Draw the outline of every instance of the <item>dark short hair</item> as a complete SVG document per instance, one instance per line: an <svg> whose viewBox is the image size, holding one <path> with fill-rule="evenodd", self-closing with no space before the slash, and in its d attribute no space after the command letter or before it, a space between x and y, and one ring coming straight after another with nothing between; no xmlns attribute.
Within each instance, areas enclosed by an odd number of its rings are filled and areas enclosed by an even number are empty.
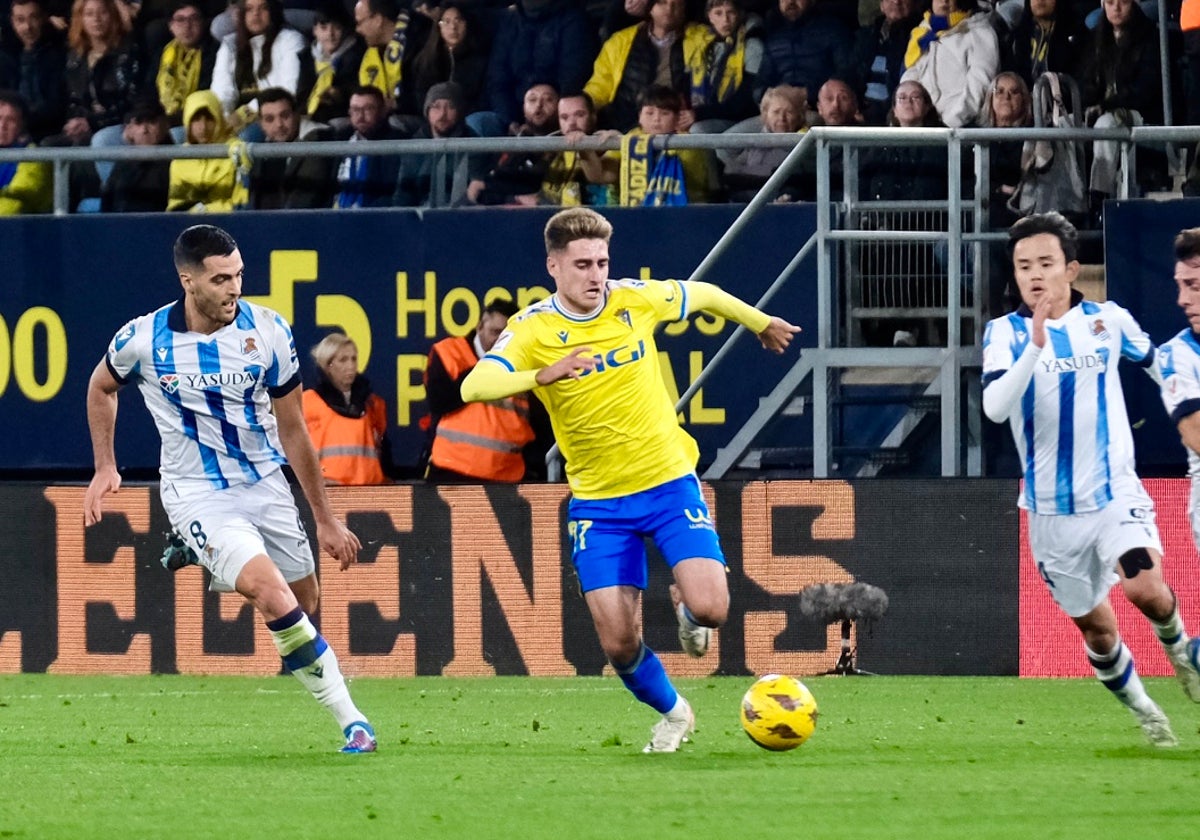
<svg viewBox="0 0 1200 840"><path fill-rule="evenodd" d="M1058 238L1067 264L1078 259L1078 233L1074 225L1061 214L1055 211L1032 214L1016 221L1009 229L1008 250L1010 258L1018 241L1040 234L1050 234Z"/></svg>
<svg viewBox="0 0 1200 840"><path fill-rule="evenodd" d="M130 108L125 117L125 124L141 124L167 118L162 102L156 98L147 98L135 102Z"/></svg>
<svg viewBox="0 0 1200 840"><path fill-rule="evenodd" d="M205 259L211 256L228 256L238 249L237 243L229 233L218 227L211 225L194 225L184 230L175 241L173 252L175 265L178 270L202 266Z"/></svg>
<svg viewBox="0 0 1200 840"><path fill-rule="evenodd" d="M682 103L680 94L672 88L664 85L650 85L641 92L636 100L639 111L645 107L656 107L679 113L682 109Z"/></svg>
<svg viewBox="0 0 1200 840"><path fill-rule="evenodd" d="M1174 241L1174 249L1176 262L1186 262L1200 257L1200 228L1183 229L1178 233Z"/></svg>
<svg viewBox="0 0 1200 840"><path fill-rule="evenodd" d="M370 96L376 98L381 105L385 100L384 94L379 88L372 85L359 85L350 90L350 97L357 95L362 96Z"/></svg>
<svg viewBox="0 0 1200 840"><path fill-rule="evenodd" d="M510 318L517 314L519 309L515 302L510 299L502 298L495 298L482 309L481 318L490 314L498 314L502 315L506 318Z"/></svg>
<svg viewBox="0 0 1200 840"><path fill-rule="evenodd" d="M21 119L23 125L27 124L29 115L29 107L28 103L22 95L15 91L0 89L0 104L6 104L14 108L18 113Z"/></svg>
<svg viewBox="0 0 1200 840"><path fill-rule="evenodd" d="M271 103L285 101L289 103L293 110L297 109L297 101L295 96L289 91L283 88L277 87L273 87L258 91L257 98L260 106Z"/></svg>
<svg viewBox="0 0 1200 840"><path fill-rule="evenodd" d="M592 114L596 112L594 101L590 94L583 90L573 90L558 97L560 102L564 99L568 99L579 98L584 100L588 112Z"/></svg>
<svg viewBox="0 0 1200 840"><path fill-rule="evenodd" d="M193 8L197 10L206 21L210 18L204 0L176 0L176 2L170 3L169 10L168 20L176 13L187 8Z"/></svg>
<svg viewBox="0 0 1200 840"><path fill-rule="evenodd" d="M336 23L352 33L354 29L354 21L345 4L340 0L323 0L318 5L314 13L314 23Z"/></svg>

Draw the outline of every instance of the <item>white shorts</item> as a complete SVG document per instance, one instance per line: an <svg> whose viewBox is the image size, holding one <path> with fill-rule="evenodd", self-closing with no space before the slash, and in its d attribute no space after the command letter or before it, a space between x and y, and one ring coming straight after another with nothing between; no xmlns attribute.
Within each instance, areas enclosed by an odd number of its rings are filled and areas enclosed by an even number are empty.
<svg viewBox="0 0 1200 840"><path fill-rule="evenodd" d="M1106 599L1113 585L1119 581L1116 569L1119 558L1128 551L1138 548L1154 549L1161 554L1162 546L1156 523L1153 503L1138 481L1114 488L1115 498L1103 509L1089 513L1069 515L1049 515L1029 514L1029 534L1031 551L1039 572L1055 601L1072 619L1084 616Z"/></svg>
<svg viewBox="0 0 1200 840"><path fill-rule="evenodd" d="M253 557L263 554L269 556L289 584L315 573L315 565L308 539L290 488L280 469L255 483L235 485L226 489L214 489L205 482L162 480L160 487L162 504L174 528L196 553L202 565L212 573L212 589L231 592L242 569Z"/></svg>

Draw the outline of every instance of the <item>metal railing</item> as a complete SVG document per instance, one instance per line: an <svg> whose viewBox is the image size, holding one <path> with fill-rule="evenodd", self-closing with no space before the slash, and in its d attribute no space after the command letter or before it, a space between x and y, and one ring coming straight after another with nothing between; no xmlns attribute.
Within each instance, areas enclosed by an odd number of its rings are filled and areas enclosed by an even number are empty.
<svg viewBox="0 0 1200 840"><path fill-rule="evenodd" d="M1004 232L986 229L988 148L991 143L1035 140L1119 143L1126 181L1119 186L1119 199L1134 192L1134 150L1140 146L1200 142L1200 127L1145 127L1104 129L919 129L820 127L803 134L661 135L652 142L659 149L791 148L787 158L694 270L690 279L702 279L720 256L735 244L740 233L786 181L803 157L816 156L818 232L798 250L789 264L755 302L763 307L803 262L815 254L817 265L817 347L809 348L717 458L704 477L718 479L742 460L760 429L790 402L804 381L812 381L814 476L830 476L833 465L830 414L834 384L830 375L849 368L886 366L930 369L935 372L933 391L940 401L942 475L981 475L978 397L979 338L983 324L983 244L1006 237ZM945 343L936 347L879 349L854 346L853 307L839 314L845 246L851 244L933 243L945 248L944 285L926 303L910 310L905 303L884 309L945 318ZM948 153L948 200L935 208L946 221L945 230L848 229L844 221L851 214L890 210L856 200L855 148L890 145L946 146ZM251 160L310 155L341 157L353 155L435 155L492 154L504 151L550 152L619 149L619 141L587 138L573 145L561 137L545 137L245 144L243 152ZM220 159L231 154L226 146L190 146L0 149L0 162L34 160L54 165L56 214L67 213L67 166L75 161L160 160L186 158ZM746 330L737 328L679 400L682 409L727 357L729 348ZM975 162L975 195L963 202L959 168L965 146L973 151ZM842 195L832 194L829 153L836 146L848 162ZM973 250L975 271L963 270L964 244ZM914 211L919 205L902 203L891 210ZM972 328L965 342L962 330L964 316ZM857 317L880 313L866 305Z"/></svg>

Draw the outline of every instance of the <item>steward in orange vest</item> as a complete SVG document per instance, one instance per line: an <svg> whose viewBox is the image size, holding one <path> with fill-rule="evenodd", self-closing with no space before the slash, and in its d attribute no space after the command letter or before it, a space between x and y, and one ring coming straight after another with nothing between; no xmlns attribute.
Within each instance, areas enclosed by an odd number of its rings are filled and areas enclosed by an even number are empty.
<svg viewBox="0 0 1200 840"><path fill-rule="evenodd" d="M381 463L381 451L387 426L386 407L384 400L371 392L369 381L360 375L352 383L349 401L324 377L314 389L304 391L302 397L305 420L320 463L323 477L327 483L341 485L376 485L388 482Z"/></svg>
<svg viewBox="0 0 1200 840"><path fill-rule="evenodd" d="M497 300L485 307L478 327L465 337L446 338L432 345L425 373L425 385L431 413L429 465L426 474L427 480L449 482L520 482L526 475L525 447L537 438L530 416L532 400L527 392L492 402L464 403L460 391L462 382L503 331L509 318L517 309L510 301Z"/></svg>

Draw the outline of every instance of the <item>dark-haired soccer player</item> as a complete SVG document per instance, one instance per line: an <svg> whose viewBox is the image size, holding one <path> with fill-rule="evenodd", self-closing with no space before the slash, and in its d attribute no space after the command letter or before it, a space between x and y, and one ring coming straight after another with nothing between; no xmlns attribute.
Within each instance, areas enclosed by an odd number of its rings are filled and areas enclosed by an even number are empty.
<svg viewBox="0 0 1200 840"><path fill-rule="evenodd" d="M1177 302L1188 322L1188 327L1162 346L1158 355L1158 366L1163 378L1161 393L1168 414L1176 424L1187 453L1191 489L1188 507L1194 542L1200 550L1200 227L1181 230L1174 240L1175 274ZM1189 644L1189 658L1193 666L1200 665L1200 639L1193 639Z"/></svg>
<svg viewBox="0 0 1200 840"><path fill-rule="evenodd" d="M241 299L244 264L235 240L221 228L200 224L184 230L174 244L174 261L184 293L179 300L128 322L117 334L88 382L87 407L96 469L85 496L85 522L90 525L100 521L104 496L120 489L121 479L115 464L114 439L120 386L135 381L161 435L161 501L174 528L213 576L214 588L240 592L264 618L285 665L337 720L345 738L342 753L364 753L376 750L375 732L350 697L335 655L307 617L318 607L318 588L314 561L293 497L280 468L286 462L292 465L314 514L319 544L346 568L356 559L360 541L331 512L317 459L303 418L300 370L291 330L281 315Z"/></svg>
<svg viewBox="0 0 1200 840"><path fill-rule="evenodd" d="M1165 714L1147 694L1121 637L1108 592L1119 579L1126 597L1150 620L1189 697L1200 702L1200 675L1188 661L1188 640L1174 594L1161 577L1162 549L1152 503L1135 472L1133 442L1116 365L1123 356L1158 378L1154 344L1129 313L1114 302L1087 302L1071 286L1079 271L1077 230L1058 212L1027 216L1010 227L1009 242L1016 281L1023 303L1016 311L988 323L983 343L984 411L993 422L1009 422L1024 469L1024 486L1018 504L1028 511L1029 537L1034 561L1054 600L1079 628L1095 675L1135 716L1148 739L1158 747L1178 744Z"/></svg>
<svg viewBox="0 0 1200 840"><path fill-rule="evenodd" d="M645 645L640 632L640 596L648 581L644 537L651 536L674 573L673 594L684 650L695 657L706 653L712 628L725 622L729 602L724 557L695 473L698 445L679 425L659 367L654 332L660 322L681 320L700 310L724 316L752 330L767 349L781 354L799 328L763 313L709 283L608 279L611 224L595 211L578 206L555 214L544 228L548 270L557 285L555 295L520 312L462 384L464 401L493 400L536 388L549 413L555 436L564 456L572 496L569 511L574 566L604 652L629 691L662 715L644 752L675 752L695 728L692 708L674 689L658 657Z"/></svg>

